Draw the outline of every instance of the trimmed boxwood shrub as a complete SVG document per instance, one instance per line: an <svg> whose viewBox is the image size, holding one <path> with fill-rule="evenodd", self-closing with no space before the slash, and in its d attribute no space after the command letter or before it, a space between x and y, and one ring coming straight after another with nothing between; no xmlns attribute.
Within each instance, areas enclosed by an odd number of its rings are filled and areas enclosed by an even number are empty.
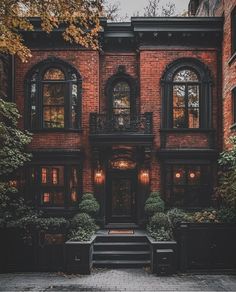
<svg viewBox="0 0 236 292"><path fill-rule="evenodd" d="M83 213L86 213L92 216L96 215L97 214L99 210L99 206L98 202L94 199L95 200L85 199L84 201L83 199L79 205L79 211Z"/></svg>
<svg viewBox="0 0 236 292"><path fill-rule="evenodd" d="M164 202L161 198L159 192L152 192L149 197L146 201L145 206L145 211L146 215L150 217L154 215L155 213L160 212L164 212L165 207L165 203Z"/></svg>
<svg viewBox="0 0 236 292"><path fill-rule="evenodd" d="M96 200L93 194L91 193L84 193L82 196L82 201L85 200L91 200L96 201Z"/></svg>
<svg viewBox="0 0 236 292"><path fill-rule="evenodd" d="M95 223L94 219L91 218L88 214L84 213L79 213L81 214L77 214L72 218L71 222L71 226L70 231L68 235L69 240L80 241L86 241L90 240L92 236L96 231L98 228L98 227Z"/></svg>
<svg viewBox="0 0 236 292"><path fill-rule="evenodd" d="M157 213L151 217L148 225L147 228L148 233L156 240L161 241L165 241L172 240L173 238L171 226L171 223L168 217L165 213Z"/></svg>
<svg viewBox="0 0 236 292"><path fill-rule="evenodd" d="M236 223L236 209L232 208L228 208L224 207L218 210L218 217L220 222L227 223Z"/></svg>
<svg viewBox="0 0 236 292"><path fill-rule="evenodd" d="M191 216L187 214L182 210L177 208L172 208L174 209L170 209L167 213L167 215L171 223L173 228L179 227L178 226L179 224L183 222L192 222L192 220Z"/></svg>

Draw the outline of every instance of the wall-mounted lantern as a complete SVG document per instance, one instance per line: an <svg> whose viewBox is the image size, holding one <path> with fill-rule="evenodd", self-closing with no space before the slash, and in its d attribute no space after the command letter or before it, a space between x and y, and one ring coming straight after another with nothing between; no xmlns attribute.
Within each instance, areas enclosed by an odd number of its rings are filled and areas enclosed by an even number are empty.
<svg viewBox="0 0 236 292"><path fill-rule="evenodd" d="M102 184L104 180L104 175L103 171L99 168L95 170L94 175L94 180L96 184Z"/></svg>
<svg viewBox="0 0 236 292"><path fill-rule="evenodd" d="M149 170L147 169L142 169L140 172L140 180L142 184L149 184L150 179Z"/></svg>

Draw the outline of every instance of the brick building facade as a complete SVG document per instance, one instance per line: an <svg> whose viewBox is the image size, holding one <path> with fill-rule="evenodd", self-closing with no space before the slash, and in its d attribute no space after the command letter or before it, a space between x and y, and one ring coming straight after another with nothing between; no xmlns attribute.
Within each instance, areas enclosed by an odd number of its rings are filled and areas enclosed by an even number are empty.
<svg viewBox="0 0 236 292"><path fill-rule="evenodd" d="M102 226L119 226L123 224L142 226L145 220L144 211L144 202L151 191L159 190L167 205L191 209L207 207L215 203L213 189L216 183L217 157L222 148L223 140L232 132L232 94L235 84L235 59L232 55L230 26L232 22L230 18L235 10L235 1L230 1L230 5L222 6L225 14L212 17L166 18L132 18L130 23L109 23L102 18L101 51L86 50L77 46L64 43L57 31L48 36L39 30L23 34L27 44L32 50L32 57L28 63L22 63L17 59L12 59L13 76L12 80L15 100L23 117L20 126L33 133L33 139L28 150L33 153L33 159L25 170L26 180L26 192L34 204L52 214L74 214L83 192L93 192L101 205L99 219ZM39 20L35 19L34 26L39 26Z"/></svg>

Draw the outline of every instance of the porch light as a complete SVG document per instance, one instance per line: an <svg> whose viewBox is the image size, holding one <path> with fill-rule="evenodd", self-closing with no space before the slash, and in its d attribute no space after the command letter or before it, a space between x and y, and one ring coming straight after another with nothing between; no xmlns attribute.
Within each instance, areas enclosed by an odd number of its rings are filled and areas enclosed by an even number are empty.
<svg viewBox="0 0 236 292"><path fill-rule="evenodd" d="M194 172L190 172L189 176L190 176L191 179L194 179L196 175Z"/></svg>
<svg viewBox="0 0 236 292"><path fill-rule="evenodd" d="M141 170L140 175L140 179L141 183L146 184L150 183L149 182L149 170L145 169L146 170Z"/></svg>
<svg viewBox="0 0 236 292"><path fill-rule="evenodd" d="M181 177L181 173L180 172L176 172L175 177L178 179L182 178Z"/></svg>
<svg viewBox="0 0 236 292"><path fill-rule="evenodd" d="M104 177L103 172L101 169L97 169L96 171L95 169L94 179L96 184L102 184L103 182Z"/></svg>

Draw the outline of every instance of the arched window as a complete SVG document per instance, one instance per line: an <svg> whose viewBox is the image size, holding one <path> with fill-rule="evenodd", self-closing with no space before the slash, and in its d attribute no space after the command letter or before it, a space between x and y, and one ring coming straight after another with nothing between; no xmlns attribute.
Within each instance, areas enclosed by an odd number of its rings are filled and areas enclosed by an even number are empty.
<svg viewBox="0 0 236 292"><path fill-rule="evenodd" d="M198 128L211 128L211 80L210 73L206 66L197 60L185 58L176 61L168 66L162 80L163 97L162 102L163 115L162 124L162 128L187 128L191 129Z"/></svg>
<svg viewBox="0 0 236 292"><path fill-rule="evenodd" d="M117 127L118 129L130 127L131 121L135 118L136 112L136 96L137 92L136 85L136 81L129 75L125 71L125 66L119 66L117 73L110 78L107 83L106 88L106 92L108 104L108 116L112 119L115 128Z"/></svg>
<svg viewBox="0 0 236 292"><path fill-rule="evenodd" d="M73 67L59 60L52 59L54 61L47 60L34 67L29 74L27 79L28 87L28 97L27 104L29 108L29 119L26 119L26 126L30 124L30 129L80 129L81 103L81 78Z"/></svg>
<svg viewBox="0 0 236 292"><path fill-rule="evenodd" d="M200 86L198 77L196 73L190 69L182 69L174 75L173 84L173 128L199 128L199 112L200 90Z"/></svg>
<svg viewBox="0 0 236 292"><path fill-rule="evenodd" d="M114 85L112 95L112 111L114 115L118 115L122 114L126 115L130 115L130 109L131 111L130 105L131 107L130 98L130 88L129 84L125 81L119 81Z"/></svg>

